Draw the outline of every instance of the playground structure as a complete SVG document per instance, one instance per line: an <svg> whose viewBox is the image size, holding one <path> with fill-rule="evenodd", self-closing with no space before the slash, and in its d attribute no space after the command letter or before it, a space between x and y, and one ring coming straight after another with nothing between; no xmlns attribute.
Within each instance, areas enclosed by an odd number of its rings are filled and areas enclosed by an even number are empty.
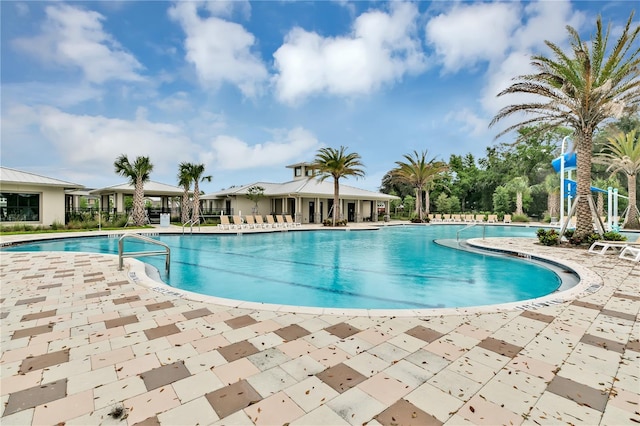
<svg viewBox="0 0 640 426"><path fill-rule="evenodd" d="M560 218L559 223L561 227L560 235L563 235L565 230L568 228L570 221L575 212L580 195L576 195L577 189L577 183L571 179L572 171L577 168L577 156L575 152L565 152L565 144L567 137L562 140L562 146L561 155L552 161L551 163L555 171L560 174L561 179L560 196ZM598 213L592 197L588 195L587 200L589 204L592 215L593 222L597 231L602 235L605 231L620 231L620 226L618 212L618 201L619 197L628 198L619 194L617 188L608 187L607 190L591 186L591 192L607 193L607 214L606 227ZM626 216L630 207L627 207L622 216L623 220L622 224L626 223ZM564 212L564 201L567 197L567 214L565 219Z"/></svg>

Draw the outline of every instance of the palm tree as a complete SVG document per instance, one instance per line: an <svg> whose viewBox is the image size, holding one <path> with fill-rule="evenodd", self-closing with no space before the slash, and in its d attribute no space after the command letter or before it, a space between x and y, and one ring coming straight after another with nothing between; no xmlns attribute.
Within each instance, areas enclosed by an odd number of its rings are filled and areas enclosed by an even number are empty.
<svg viewBox="0 0 640 426"><path fill-rule="evenodd" d="M339 179L343 177L353 176L357 178L364 177L365 173L363 169L363 165L360 160L360 155L356 153L344 153L348 148L342 146L338 149L328 147L319 149L313 162L313 166L317 171L316 176L321 182L332 176L334 182L333 219L333 226L335 226L337 221L340 216L339 197Z"/></svg>
<svg viewBox="0 0 640 426"><path fill-rule="evenodd" d="M424 210L422 206L423 196L423 190L426 194L427 204L429 201L429 192L431 188L431 184L438 178L449 168L445 162L437 161L433 158L427 161L428 151L425 150L420 153L414 150L413 154L405 154L403 156L407 162L399 161L396 162L397 167L391 172L393 179L409 185L414 189L416 198L416 211L421 221L423 220L423 216Z"/></svg>
<svg viewBox="0 0 640 426"><path fill-rule="evenodd" d="M629 209L625 226L632 229L640 229L639 212L636 203L636 177L640 170L640 143L636 135L636 131L634 130L626 134L620 133L614 137L608 137L603 152L597 154L594 160L595 162L608 165L607 171L610 171L612 176L619 172L626 174L629 198Z"/></svg>
<svg viewBox="0 0 640 426"><path fill-rule="evenodd" d="M132 165L127 156L123 154L118 157L114 163L115 173L127 178L134 187L133 208L133 212L132 216L135 226L141 226L145 225L146 219L144 208L144 183L148 181L153 167L148 157L141 156L136 158Z"/></svg>
<svg viewBox="0 0 640 426"><path fill-rule="evenodd" d="M190 169L191 163L181 162L179 165L178 180L178 184L183 188L183 192L181 202L181 221L183 224L189 221L189 192L192 179L190 173Z"/></svg>
<svg viewBox="0 0 640 426"><path fill-rule="evenodd" d="M497 137L516 129L534 124L541 124L540 131L568 124L574 131L574 143L577 153L577 190L578 198L576 235L590 235L593 231L589 205L593 135L598 125L608 119L632 113L636 110L640 101L640 49L634 44L640 31L640 25L632 30L633 11L613 48L607 48L611 26L603 33L601 16L596 20L596 33L590 43L583 42L575 28L567 26L573 55L564 52L555 44L544 41L554 54L555 59L540 55L532 56L532 64L538 73L519 76L518 81L497 95L502 96L509 94L529 94L539 98L504 107L499 111L490 124L492 126L502 119L517 113L529 113L533 116L505 129Z"/></svg>
<svg viewBox="0 0 640 426"><path fill-rule="evenodd" d="M524 215L523 208L523 195L528 193L530 190L528 179L526 176L522 176L514 178L506 184L507 189L511 191L516 192L516 209L515 214L520 215Z"/></svg>
<svg viewBox="0 0 640 426"><path fill-rule="evenodd" d="M200 198L199 182L203 182L206 181L211 182L213 176L207 175L208 176L203 176L205 169L205 164L196 164L188 163L189 176L194 183L194 189L192 205L192 215L191 220L195 223L199 221L200 211L199 196Z"/></svg>
<svg viewBox="0 0 640 426"><path fill-rule="evenodd" d="M561 181L560 183L560 177L557 173L553 173L547 175L542 183L535 185L532 189L545 192L547 195L547 210L550 217L559 218L559 198Z"/></svg>

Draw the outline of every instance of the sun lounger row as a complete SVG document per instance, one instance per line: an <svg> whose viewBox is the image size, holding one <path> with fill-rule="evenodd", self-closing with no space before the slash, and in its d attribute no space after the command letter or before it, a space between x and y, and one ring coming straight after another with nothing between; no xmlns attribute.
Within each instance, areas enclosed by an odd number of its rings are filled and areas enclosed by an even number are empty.
<svg viewBox="0 0 640 426"><path fill-rule="evenodd" d="M435 223L442 222L476 223L498 223L498 215L494 214L488 214L485 221L485 214L429 214L428 217L430 221ZM503 223L511 223L511 215L504 215Z"/></svg>
<svg viewBox="0 0 640 426"><path fill-rule="evenodd" d="M217 227L222 230L243 229L290 228L302 226L301 224L294 221L291 215L275 215L275 220L273 215L265 215L266 221L265 223L262 215L249 215L242 217L238 215L231 216L231 221L229 220L229 216L224 215L220 217L221 222Z"/></svg>

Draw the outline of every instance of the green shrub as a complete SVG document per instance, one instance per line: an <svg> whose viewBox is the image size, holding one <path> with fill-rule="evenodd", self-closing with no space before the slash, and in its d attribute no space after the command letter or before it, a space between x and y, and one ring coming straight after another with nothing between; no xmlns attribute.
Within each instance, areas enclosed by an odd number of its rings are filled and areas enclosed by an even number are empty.
<svg viewBox="0 0 640 426"><path fill-rule="evenodd" d="M547 230L543 229L538 229L536 234L540 243L546 246L551 246L560 244L560 236L558 232L554 229Z"/></svg>
<svg viewBox="0 0 640 426"><path fill-rule="evenodd" d="M530 222L529 216L523 215L514 214L512 217L512 222L522 222L526 223Z"/></svg>
<svg viewBox="0 0 640 426"><path fill-rule="evenodd" d="M56 220L50 225L50 229L55 230L61 230L65 229L65 225Z"/></svg>
<svg viewBox="0 0 640 426"><path fill-rule="evenodd" d="M627 239L626 237L617 232L613 231L608 231L610 232L605 232L602 236L604 240L609 241L626 241Z"/></svg>

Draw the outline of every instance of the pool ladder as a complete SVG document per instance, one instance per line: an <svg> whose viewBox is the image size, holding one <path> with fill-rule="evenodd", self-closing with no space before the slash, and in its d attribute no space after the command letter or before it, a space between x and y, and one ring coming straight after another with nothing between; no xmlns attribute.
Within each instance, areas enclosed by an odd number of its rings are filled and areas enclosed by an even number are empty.
<svg viewBox="0 0 640 426"><path fill-rule="evenodd" d="M460 237L460 233L475 226L479 224L477 223L472 223L457 231L456 236L456 241L459 241ZM482 237L483 241L485 239L486 231L486 224L483 224L483 232Z"/></svg>
<svg viewBox="0 0 640 426"><path fill-rule="evenodd" d="M123 234L118 241L119 272L123 270L123 257L139 257L159 255L166 255L165 263L166 273L169 274L170 268L170 249L168 245L153 239L137 234ZM162 246L165 250L132 252L124 252L124 239L131 238L138 239L151 244Z"/></svg>
<svg viewBox="0 0 640 426"><path fill-rule="evenodd" d="M198 226L198 231L200 231L200 221L199 219L197 220L190 220L186 222L182 225L182 234L184 234L185 228L187 226L189 226L191 235L193 232L193 226L196 225Z"/></svg>

